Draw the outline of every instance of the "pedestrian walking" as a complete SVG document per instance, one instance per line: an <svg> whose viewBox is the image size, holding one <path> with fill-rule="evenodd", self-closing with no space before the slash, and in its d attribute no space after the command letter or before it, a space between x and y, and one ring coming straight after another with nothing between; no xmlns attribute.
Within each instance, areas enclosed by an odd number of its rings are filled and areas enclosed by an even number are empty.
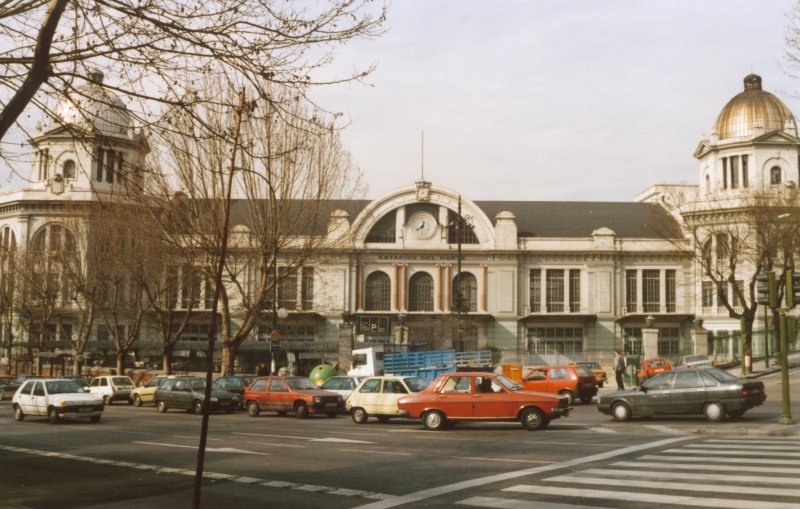
<svg viewBox="0 0 800 509"><path fill-rule="evenodd" d="M617 390L623 391L624 389L623 379L622 376L625 370L625 358L621 354L619 350L615 350L614 353L613 367L615 372L615 376L617 385Z"/></svg>

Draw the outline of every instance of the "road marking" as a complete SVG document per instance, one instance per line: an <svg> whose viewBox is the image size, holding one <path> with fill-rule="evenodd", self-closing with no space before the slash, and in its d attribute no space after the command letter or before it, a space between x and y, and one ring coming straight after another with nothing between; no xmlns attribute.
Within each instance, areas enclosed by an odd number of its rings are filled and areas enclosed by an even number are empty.
<svg viewBox="0 0 800 509"><path fill-rule="evenodd" d="M382 451L367 450L353 449L337 449L343 451L356 452L360 452L372 454L399 455L410 456L413 454L409 453L390 452Z"/></svg>
<svg viewBox="0 0 800 509"><path fill-rule="evenodd" d="M364 441L332 437L322 438L314 438L295 436L283 435L263 434L253 433L233 432L234 435L254 436L276 438L288 438L313 442L322 442L345 443L376 444L376 442Z"/></svg>
<svg viewBox="0 0 800 509"><path fill-rule="evenodd" d="M748 475L714 474L686 473L651 471L629 470L620 470L610 471L602 469L587 469L582 472L597 474L598 476L623 477L637 477L656 478L661 480L666 479L698 480L707 481L736 482L782 485L797 485L797 479L787 477L765 476L757 476L748 474L753 471L748 467L747 469ZM743 468L739 466L740 470Z"/></svg>
<svg viewBox="0 0 800 509"><path fill-rule="evenodd" d="M244 443L266 446L271 447L277 447L300 448L306 448L306 446L299 445L281 444L272 443L264 442L254 442L248 441Z"/></svg>
<svg viewBox="0 0 800 509"><path fill-rule="evenodd" d="M586 477L575 475L560 475L544 479L544 481L565 482L572 484L590 484L608 487L613 486L633 487L634 488L669 489L677 491L701 491L711 493L727 493L789 497L800 497L800 490L785 488L777 488L773 486L766 488L751 486L732 486L728 484L706 484L679 482L653 481L645 481L627 478L623 479L614 479L613 475L604 477ZM756 483L764 477L754 477L751 482Z"/></svg>
<svg viewBox="0 0 800 509"><path fill-rule="evenodd" d="M736 458L717 456L704 456L700 457L694 456L666 455L657 454L655 455L646 455L639 458L644 460L675 461L679 460L685 462L720 462L729 463ZM796 460L786 460L770 458L747 458L742 460L750 464L792 465L800 465L800 461Z"/></svg>
<svg viewBox="0 0 800 509"><path fill-rule="evenodd" d="M528 440L523 443L538 445L544 442L548 445L565 445L587 447L612 447L612 448L621 446L617 443L613 444L585 443L586 442L560 442L547 440L539 441L532 441Z"/></svg>
<svg viewBox="0 0 800 509"><path fill-rule="evenodd" d="M707 443L725 443L740 444L744 443L767 444L773 444L796 445L800 444L800 440L787 440L782 438L774 439L765 438L753 439L740 438L734 439L709 439L704 442Z"/></svg>
<svg viewBox="0 0 800 509"><path fill-rule="evenodd" d="M190 436L176 435L172 435L173 437L190 439L193 440L197 440L199 436ZM207 438L208 441L220 441L224 439L216 438Z"/></svg>
<svg viewBox="0 0 800 509"><path fill-rule="evenodd" d="M695 438L693 437L682 436L639 445L632 446L546 465L515 471L501 473L441 486L386 499L381 501L361 506L357 509L384 509L401 505L409 504L430 498L471 488L531 475L560 469L634 453L645 450L664 446ZM652 498L647 501L652 503Z"/></svg>
<svg viewBox="0 0 800 509"><path fill-rule="evenodd" d="M800 504L776 502L699 497L672 495L661 493L653 493L618 491L582 489L570 488L568 495L572 497L590 498L597 500L622 500L628 502L642 502L650 505L655 499L660 504L668 504L729 509L800 509ZM564 487L555 487L540 485L520 485L504 489L503 491L541 495L554 495L565 496Z"/></svg>
<svg viewBox="0 0 800 509"><path fill-rule="evenodd" d="M463 459L477 461L484 461L507 462L530 463L537 463L546 464L553 463L550 461L528 460L514 459L502 458L480 457L461 457L451 456L451 458L456 459Z"/></svg>
<svg viewBox="0 0 800 509"><path fill-rule="evenodd" d="M722 471L730 471L741 472L744 468L740 465L695 464L676 464L643 462L623 461L614 463L610 466L620 467L643 468L675 470ZM748 464L746 468L747 472L770 473L779 473L800 475L800 468L781 468L772 466L766 467L755 466Z"/></svg>
<svg viewBox="0 0 800 509"><path fill-rule="evenodd" d="M205 471L202 476L207 479L215 479L247 484L257 484L267 487L289 489L304 491L323 491L330 494L380 500L394 497L390 495L381 493L305 484L294 483L283 481L271 480L214 472ZM164 466L112 461L104 459L47 451L0 445L0 449L20 453L55 458L80 461L98 464L106 464L156 472L190 476L196 475L194 470L174 468Z"/></svg>
<svg viewBox="0 0 800 509"><path fill-rule="evenodd" d="M609 433L614 434L619 432L615 430L601 426L593 426L593 427L586 428L590 430L599 433Z"/></svg>
<svg viewBox="0 0 800 509"><path fill-rule="evenodd" d="M668 426L662 425L646 425L646 427L654 430L663 432L671 434L684 435L689 434L688 432L682 431Z"/></svg>
<svg viewBox="0 0 800 509"><path fill-rule="evenodd" d="M737 450L741 449L745 450L768 451L800 451L800 446L776 445L767 445L747 443L743 444L710 444L704 443L702 444L689 444L685 447L692 448L714 449Z"/></svg>
<svg viewBox="0 0 800 509"><path fill-rule="evenodd" d="M762 456L765 454L759 451L726 451L714 450L712 454L716 454L726 456ZM687 448L683 448L679 449L669 449L662 452L669 453L694 454L705 454L709 452L705 450L698 450ZM800 457L800 452L771 452L770 455L777 456Z"/></svg>
<svg viewBox="0 0 800 509"><path fill-rule="evenodd" d="M532 505L531 501L527 500L510 499L490 497L474 497L457 502L458 505L462 505L498 509L531 509ZM596 506L588 506L537 501L535 505L536 509L603 509Z"/></svg>
<svg viewBox="0 0 800 509"><path fill-rule="evenodd" d="M246 450L231 448L213 448L207 447L206 452L221 452L245 454L262 455L271 455L268 453L264 453ZM197 446L174 444L139 441L135 441L131 443L134 443L148 445L154 445L164 447L186 448L193 449L197 449Z"/></svg>

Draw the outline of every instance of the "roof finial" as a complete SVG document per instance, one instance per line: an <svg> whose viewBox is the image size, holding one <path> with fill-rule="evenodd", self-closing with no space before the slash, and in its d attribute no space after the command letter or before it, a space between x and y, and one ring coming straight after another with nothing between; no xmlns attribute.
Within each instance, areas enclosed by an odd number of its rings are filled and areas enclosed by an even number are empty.
<svg viewBox="0 0 800 509"><path fill-rule="evenodd" d="M424 130L421 130L421 176L420 181L425 181L424 176Z"/></svg>
<svg viewBox="0 0 800 509"><path fill-rule="evenodd" d="M762 80L760 76L755 74L751 73L744 78L744 90L762 90Z"/></svg>

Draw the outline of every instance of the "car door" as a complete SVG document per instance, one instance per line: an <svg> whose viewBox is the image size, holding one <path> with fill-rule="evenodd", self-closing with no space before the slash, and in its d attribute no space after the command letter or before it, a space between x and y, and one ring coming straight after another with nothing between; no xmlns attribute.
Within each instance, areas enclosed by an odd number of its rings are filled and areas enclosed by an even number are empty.
<svg viewBox="0 0 800 509"><path fill-rule="evenodd" d="M34 386L32 395L34 409L34 413L38 415L47 415L48 411L48 401L47 394L44 382L37 381Z"/></svg>
<svg viewBox="0 0 800 509"><path fill-rule="evenodd" d="M512 405L509 392L493 377L489 376L483 376L474 378L473 409L474 418L503 418L513 415Z"/></svg>
<svg viewBox="0 0 800 509"><path fill-rule="evenodd" d="M26 381L19 392L17 401L24 414L36 414L36 409L32 393L36 382L32 381Z"/></svg>
<svg viewBox="0 0 800 509"><path fill-rule="evenodd" d="M364 382L358 390L350 397L354 397L352 406L363 408L368 414L376 414L380 412L380 401L382 386L382 379L378 378L373 378Z"/></svg>
<svg viewBox="0 0 800 509"><path fill-rule="evenodd" d="M634 415L651 415L668 414L670 410L670 393L675 376L675 372L664 372L652 378L642 386L644 389L641 394L637 394L632 399L635 403Z"/></svg>
<svg viewBox="0 0 800 509"><path fill-rule="evenodd" d="M676 372L673 388L670 394L670 413L675 414L698 414L702 412L703 406L706 400L706 393L705 386L698 372L693 370Z"/></svg>
<svg viewBox="0 0 800 509"><path fill-rule="evenodd" d="M270 410L282 412L287 412L293 409L290 401L288 385L284 379L280 378L271 378L269 386L268 405Z"/></svg>
<svg viewBox="0 0 800 509"><path fill-rule="evenodd" d="M398 413L398 409L397 402L399 398L409 393L408 389L404 385L401 380L396 380L388 379L383 381L383 386L379 398L379 414L394 415Z"/></svg>
<svg viewBox="0 0 800 509"><path fill-rule="evenodd" d="M99 396L103 396L100 392L100 382L101 378L99 377L95 377L91 382L89 388L89 392L92 394L98 395Z"/></svg>
<svg viewBox="0 0 800 509"><path fill-rule="evenodd" d="M549 384L548 379L548 368L537 368L528 372L523 380L523 384L526 390L548 392L553 392L548 389Z"/></svg>
<svg viewBox="0 0 800 509"><path fill-rule="evenodd" d="M448 417L457 418L473 418L473 400L472 377L463 375L452 375L447 378L442 385L437 396L437 406L443 410Z"/></svg>
<svg viewBox="0 0 800 509"><path fill-rule="evenodd" d="M176 408L188 409L191 408L192 398L192 390L189 380L182 379L175 382L174 390L170 391L170 401L169 406Z"/></svg>

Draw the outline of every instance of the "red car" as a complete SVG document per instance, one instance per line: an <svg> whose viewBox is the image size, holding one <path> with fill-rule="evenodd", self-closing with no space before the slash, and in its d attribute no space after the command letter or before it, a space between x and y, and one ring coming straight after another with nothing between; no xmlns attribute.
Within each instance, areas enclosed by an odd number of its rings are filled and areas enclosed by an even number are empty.
<svg viewBox="0 0 800 509"><path fill-rule="evenodd" d="M657 358L652 358L643 360L637 373L637 379L638 385L640 385L657 374L662 372L671 370L671 365L669 361L666 357L659 357Z"/></svg>
<svg viewBox="0 0 800 509"><path fill-rule="evenodd" d="M323 413L330 417L336 417L344 408L344 400L339 394L321 389L307 378L303 377L270 376L256 378L244 391L245 407L249 415L255 417L263 410L276 412L280 415L285 415L290 412L294 412L297 418L304 419L315 413Z"/></svg>
<svg viewBox="0 0 800 509"><path fill-rule="evenodd" d="M519 421L527 430L537 430L546 427L552 419L568 416L570 409L568 399L562 396L526 391L521 385L502 375L482 372L460 372L441 375L422 391L402 397L398 401L398 409L411 418L421 418L425 427L430 430L439 430L456 421Z"/></svg>
<svg viewBox="0 0 800 509"><path fill-rule="evenodd" d="M542 366L532 367L523 378L521 382L526 390L546 392L566 396L571 404L574 400L579 398L582 403L589 404L598 391L597 381L594 375L588 367L577 365L557 365L555 366Z"/></svg>

